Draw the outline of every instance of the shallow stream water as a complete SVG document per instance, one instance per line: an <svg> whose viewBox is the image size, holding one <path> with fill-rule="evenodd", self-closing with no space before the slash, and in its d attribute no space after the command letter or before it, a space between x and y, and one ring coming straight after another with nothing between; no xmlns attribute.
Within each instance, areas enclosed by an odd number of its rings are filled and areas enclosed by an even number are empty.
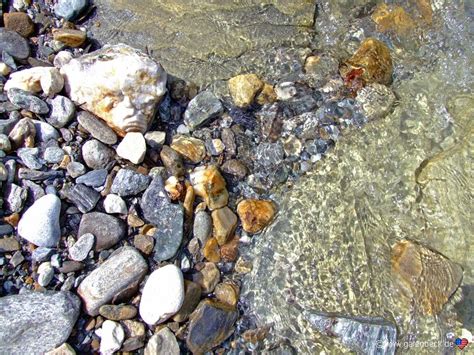
<svg viewBox="0 0 474 355"><path fill-rule="evenodd" d="M96 0L101 22L90 29L97 40L104 43L124 42L150 50L173 76L196 82L203 87L211 83L225 94L225 80L243 72L255 72L273 84L289 80L311 81L316 88L338 79L337 64L355 51L364 38L374 37L384 41L390 48L394 63L394 78L391 88L397 96L397 103L390 115L342 135L334 149L290 189L283 186L272 193L279 206L279 213L273 224L262 234L255 237L243 256L253 262L253 270L244 280L243 300L252 319L259 326L272 326L268 338L254 350L282 353L343 353L355 350L336 337L325 335L308 322L312 314L328 314L340 317L365 317L369 323L381 318L397 326L398 341L431 341L436 345L420 347L398 347L396 352L419 354L453 353L455 348L443 346L444 341L461 335L462 329L474 331L474 255L472 247L474 239L473 120L474 111L473 60L474 5L471 0L419 0L385 1L388 5L401 5L414 21L407 31L380 30L371 18L374 8L384 1L359 0L283 1L154 1ZM463 267L464 275L461 286L438 316L424 316L416 306L403 303L394 291L390 268L391 246L401 239L412 239L436 250ZM326 64L318 78L310 78L303 71L304 56L310 53L318 54Z"/></svg>

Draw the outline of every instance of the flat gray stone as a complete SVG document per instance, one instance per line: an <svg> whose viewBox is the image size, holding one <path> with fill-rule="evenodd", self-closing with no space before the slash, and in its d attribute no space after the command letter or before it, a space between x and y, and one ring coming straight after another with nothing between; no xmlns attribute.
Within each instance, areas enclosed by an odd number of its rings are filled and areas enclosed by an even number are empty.
<svg viewBox="0 0 474 355"><path fill-rule="evenodd" d="M117 136L115 132L102 120L94 115L86 111L81 111L78 115L77 119L80 125L96 139L108 145L114 145L117 141Z"/></svg>
<svg viewBox="0 0 474 355"><path fill-rule="evenodd" d="M184 209L181 204L172 204L164 188L163 180L161 176L156 176L151 183L143 195L140 206L141 206L145 219L150 223L156 226L157 230L154 236L155 240L154 257L155 261L162 261L170 259L175 255L181 244L183 237Z"/></svg>
<svg viewBox="0 0 474 355"><path fill-rule="evenodd" d="M105 169L101 169L97 170L94 170L87 173L81 176L76 179L76 183L84 184L84 185L92 187L99 187L104 185L108 174L108 171Z"/></svg>
<svg viewBox="0 0 474 355"><path fill-rule="evenodd" d="M118 171L118 172L112 184L111 188L111 192L118 195L122 197L131 196L135 195L145 190L148 186L150 182L151 178L142 174L141 174L129 169L122 169Z"/></svg>
<svg viewBox="0 0 474 355"><path fill-rule="evenodd" d="M119 242L126 234L126 227L123 221L113 216L99 212L91 212L83 215L79 226L78 235L80 237L87 233L93 234L96 238L95 250L99 251L110 248Z"/></svg>
<svg viewBox="0 0 474 355"><path fill-rule="evenodd" d="M30 48L27 40L20 35L16 32L7 30L4 28L0 28L0 52L5 51L9 53L9 54L17 59L26 59L30 54Z"/></svg>
<svg viewBox="0 0 474 355"><path fill-rule="evenodd" d="M82 261L86 259L90 251L93 247L95 238L93 234L89 233L84 233L86 234L81 235L73 246L69 248L69 254L72 260L77 261Z"/></svg>
<svg viewBox="0 0 474 355"><path fill-rule="evenodd" d="M132 247L123 247L114 252L106 261L88 275L80 284L77 291L84 303L86 312L90 315L94 316L98 315L100 306L109 303L114 297L114 296L131 287L138 284L144 277L148 269L147 263L137 250Z"/></svg>
<svg viewBox="0 0 474 355"><path fill-rule="evenodd" d="M0 353L7 354L37 354L46 352L55 348L67 340L79 315L81 302L77 296L69 292L56 292L48 291L43 293L39 292L29 292L0 298Z"/></svg>
<svg viewBox="0 0 474 355"><path fill-rule="evenodd" d="M184 115L184 121L186 125L191 131L196 129L207 123L207 122L223 113L223 106L221 102L211 91L205 91L200 93L194 98L189 103Z"/></svg>
<svg viewBox="0 0 474 355"><path fill-rule="evenodd" d="M19 107L37 114L46 114L49 112L49 108L46 102L33 95L29 92L16 88L11 88L8 92L8 97L11 103Z"/></svg>

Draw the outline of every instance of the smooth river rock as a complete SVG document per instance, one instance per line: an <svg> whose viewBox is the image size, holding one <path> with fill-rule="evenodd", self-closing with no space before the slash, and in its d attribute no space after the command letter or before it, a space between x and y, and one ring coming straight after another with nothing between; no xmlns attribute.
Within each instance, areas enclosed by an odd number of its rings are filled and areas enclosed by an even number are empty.
<svg viewBox="0 0 474 355"><path fill-rule="evenodd" d="M23 215L20 220L18 227L18 233L30 242L41 247L53 247L58 243L60 236L60 227L59 220L61 208L61 201L56 195L48 194L37 200Z"/></svg>
<svg viewBox="0 0 474 355"><path fill-rule="evenodd" d="M56 292L48 291L43 293L37 292L30 292L0 298L0 353L20 354L43 353L53 349L65 342L68 338L77 319L80 311L80 301L77 296L69 292Z"/></svg>
<svg viewBox="0 0 474 355"><path fill-rule="evenodd" d="M169 264L154 271L147 280L142 295L140 305L140 315L145 322L151 325L164 322L178 312L182 306L185 294L183 276L181 270L174 265Z"/></svg>
<svg viewBox="0 0 474 355"><path fill-rule="evenodd" d="M161 65L145 54L127 45L120 44L118 45L107 45L96 51L71 60L59 69L65 78L65 89L71 99L84 108L101 118L122 137L128 132L138 132L145 133L151 123L158 103L166 92L167 76ZM89 79L85 82L84 77Z"/></svg>
<svg viewBox="0 0 474 355"><path fill-rule="evenodd" d="M94 316L98 315L100 306L109 303L115 296L128 288L138 284L145 275L148 269L147 263L136 249L132 247L124 247L114 252L106 261L88 275L80 284L77 291L84 303L85 311L90 315Z"/></svg>
<svg viewBox="0 0 474 355"><path fill-rule="evenodd" d="M91 233L96 237L95 250L99 251L110 248L119 242L126 235L126 228L124 222L113 216L99 212L92 212L83 215L79 226L78 235L81 238L84 234Z"/></svg>

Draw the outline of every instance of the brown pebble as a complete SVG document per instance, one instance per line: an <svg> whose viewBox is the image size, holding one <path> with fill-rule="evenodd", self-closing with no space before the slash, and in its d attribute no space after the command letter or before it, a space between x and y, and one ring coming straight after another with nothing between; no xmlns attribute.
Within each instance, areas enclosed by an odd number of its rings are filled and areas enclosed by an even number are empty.
<svg viewBox="0 0 474 355"><path fill-rule="evenodd" d="M20 249L20 245L18 241L13 237L3 237L5 238L0 238L0 252L9 252L16 251Z"/></svg>
<svg viewBox="0 0 474 355"><path fill-rule="evenodd" d="M86 323L84 327L86 331L90 331L94 329L95 328L96 320L94 318L90 318Z"/></svg>
<svg viewBox="0 0 474 355"><path fill-rule="evenodd" d="M235 214L228 206L212 211L213 231L213 236L216 238L219 245L224 245L228 241L230 237L234 232L238 222L237 216Z"/></svg>
<svg viewBox="0 0 474 355"><path fill-rule="evenodd" d="M146 255L150 255L153 250L154 246L154 239L152 236L139 234L134 237L134 246L144 254Z"/></svg>
<svg viewBox="0 0 474 355"><path fill-rule="evenodd" d="M216 298L223 303L236 308L239 298L239 287L234 283L230 281L226 281L228 282L221 283L217 285L214 291Z"/></svg>
<svg viewBox="0 0 474 355"><path fill-rule="evenodd" d="M277 101L277 96L274 90L272 85L265 83L261 92L257 95L256 100L259 105L271 104Z"/></svg>
<svg viewBox="0 0 474 355"><path fill-rule="evenodd" d="M53 35L54 39L67 45L71 47L79 47L85 42L87 37L85 32L83 31L72 29L53 29Z"/></svg>
<svg viewBox="0 0 474 355"><path fill-rule="evenodd" d="M66 273L75 272L81 270L84 268L84 264L80 262L76 261L69 260L65 261L64 261L62 265L59 269L60 272L63 273L68 274Z"/></svg>
<svg viewBox="0 0 474 355"><path fill-rule="evenodd" d="M94 351L98 351L100 346L100 341L96 338L94 338L91 343L91 347Z"/></svg>
<svg viewBox="0 0 474 355"><path fill-rule="evenodd" d="M4 218L4 222L5 222L9 224L14 227L18 227L17 226L19 222L20 217L19 213L14 213L9 216L5 217Z"/></svg>
<svg viewBox="0 0 474 355"><path fill-rule="evenodd" d="M133 214L129 214L127 218L127 222L130 227L138 228L139 227L143 226L145 224L143 220L138 217L137 215Z"/></svg>
<svg viewBox="0 0 474 355"><path fill-rule="evenodd" d="M233 262L237 259L238 255L239 247L239 236L233 236L235 237L221 247L221 256L223 260L229 262Z"/></svg>
<svg viewBox="0 0 474 355"><path fill-rule="evenodd" d="M18 33L22 36L26 38L30 37L35 31L34 24L30 17L26 13L22 12L13 12L11 13L4 13L3 17L5 26L5 28L14 31Z"/></svg>
<svg viewBox="0 0 474 355"><path fill-rule="evenodd" d="M272 201L251 199L247 199L240 202L237 207L237 213L240 219L244 230L249 233L257 233L261 231L270 223L274 216L276 212L275 206Z"/></svg>
<svg viewBox="0 0 474 355"><path fill-rule="evenodd" d="M216 238L211 238L209 239L208 239L203 249L203 254L205 258L209 261L214 263L218 263L221 259L220 251L219 249L219 245Z"/></svg>
<svg viewBox="0 0 474 355"><path fill-rule="evenodd" d="M122 320L126 320L134 318L137 314L137 310L134 306L130 305L104 305L99 308L99 313L105 318L116 321Z"/></svg>

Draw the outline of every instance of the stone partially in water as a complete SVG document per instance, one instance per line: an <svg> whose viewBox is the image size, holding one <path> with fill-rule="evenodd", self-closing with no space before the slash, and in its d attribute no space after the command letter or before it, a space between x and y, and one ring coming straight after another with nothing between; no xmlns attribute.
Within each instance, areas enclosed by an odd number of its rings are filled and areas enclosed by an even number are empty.
<svg viewBox="0 0 474 355"><path fill-rule="evenodd" d="M387 86L376 83L372 83L359 90L355 99L356 103L360 108L363 114L370 120L382 118L388 114L392 108L396 100L395 94Z"/></svg>
<svg viewBox="0 0 474 355"><path fill-rule="evenodd" d="M340 73L346 82L348 84L357 89L359 85L362 86L369 83L378 83L388 85L392 82L393 65L390 50L383 42L373 38L368 38L362 42L360 46L353 56L344 62L340 68Z"/></svg>
<svg viewBox="0 0 474 355"><path fill-rule="evenodd" d="M207 90L200 93L190 101L184 115L184 121L186 125L191 131L196 129L200 127L219 115L223 113L223 106L221 102L212 92Z"/></svg>
<svg viewBox="0 0 474 355"><path fill-rule="evenodd" d="M237 207L237 212L242 223L242 226L245 231L249 233L258 233L264 229L272 220L276 213L276 208L272 201L259 200L251 199L247 199L239 203Z"/></svg>
<svg viewBox="0 0 474 355"><path fill-rule="evenodd" d="M383 319L378 318L360 317L349 318L332 314L304 311L303 315L316 329L326 335L333 337L337 337L339 341L350 349L361 354L373 354L388 355L395 354L397 335L397 330L395 325Z"/></svg>
<svg viewBox="0 0 474 355"><path fill-rule="evenodd" d="M380 4L375 10L371 17L372 19L377 25L378 30L382 32L394 31L395 32L402 35L406 35L415 29L416 25L410 15L400 6L393 6L391 7L386 4Z"/></svg>
<svg viewBox="0 0 474 355"><path fill-rule="evenodd" d="M192 163L197 164L201 162L205 158L206 154L206 149L204 143L199 139L182 135L175 135L172 140L171 148L176 151Z"/></svg>
<svg viewBox="0 0 474 355"><path fill-rule="evenodd" d="M434 315L438 314L448 300L454 293L460 285L463 275L462 269L458 264L454 263L442 255L420 244L408 240L404 240L399 242L392 247L392 272L402 294L411 301L413 300L422 310L425 314Z"/></svg>
<svg viewBox="0 0 474 355"><path fill-rule="evenodd" d="M0 352L13 354L41 353L51 350L60 345L67 340L80 313L80 301L77 296L69 292L53 292L49 291L44 293L38 292L30 292L0 298Z"/></svg>
<svg viewBox="0 0 474 355"><path fill-rule="evenodd" d="M228 83L229 90L235 105L239 107L246 107L252 104L257 94L263 89L264 83L259 78L256 74L244 74L231 78Z"/></svg>
<svg viewBox="0 0 474 355"><path fill-rule="evenodd" d="M65 78L65 88L71 99L84 108L106 121L108 125L120 135L124 137L127 132L138 132L145 133L153 119L157 104L166 92L166 85L167 77L166 73L159 64L143 53L128 46L122 44L113 46L106 45L101 49L72 60L60 68ZM88 77L87 82L82 79Z"/></svg>

